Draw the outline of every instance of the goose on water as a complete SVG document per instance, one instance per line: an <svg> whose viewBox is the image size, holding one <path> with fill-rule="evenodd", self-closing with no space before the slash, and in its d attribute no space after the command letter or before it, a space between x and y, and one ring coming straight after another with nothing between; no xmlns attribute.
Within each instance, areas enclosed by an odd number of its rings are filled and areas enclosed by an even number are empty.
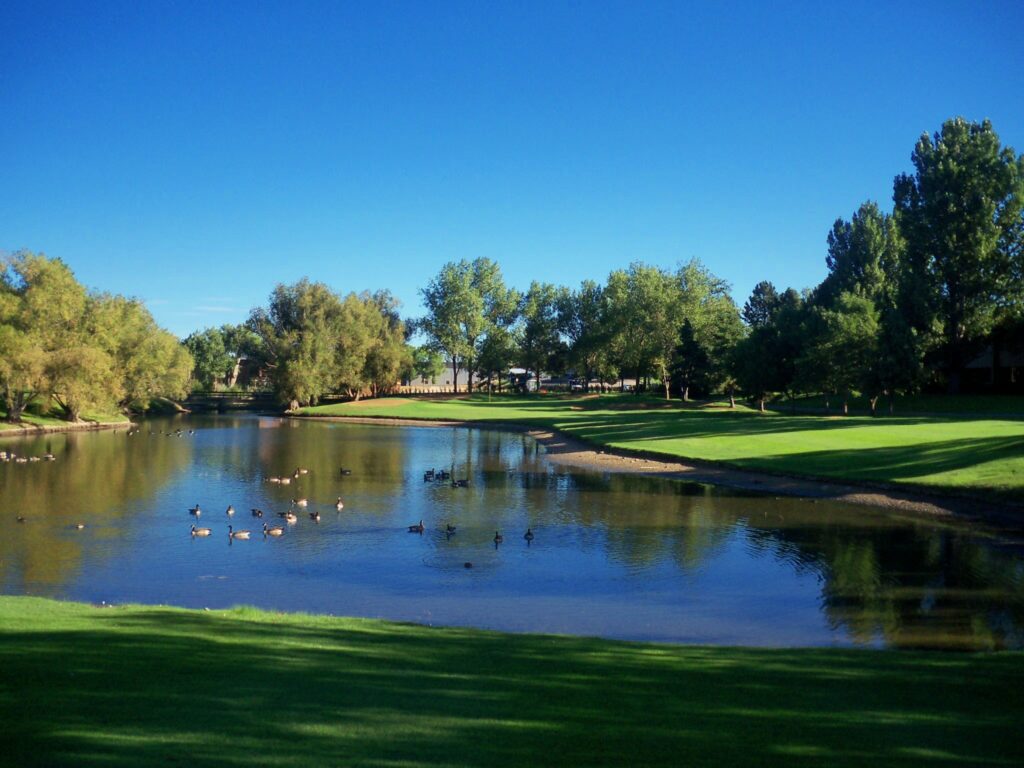
<svg viewBox="0 0 1024 768"><path fill-rule="evenodd" d="M198 503L193 507L188 510L190 514L198 518L201 514L201 510Z"/></svg>
<svg viewBox="0 0 1024 768"><path fill-rule="evenodd" d="M296 523L298 519L296 515L290 511L284 514L284 519L289 523Z"/></svg>
<svg viewBox="0 0 1024 768"><path fill-rule="evenodd" d="M291 502L295 505L301 507L306 507L308 504L308 499L304 498L299 499L292 499Z"/></svg>
<svg viewBox="0 0 1024 768"><path fill-rule="evenodd" d="M500 532L496 531L495 534L494 539L494 543L497 545L502 543L503 541L503 536Z"/></svg>
<svg viewBox="0 0 1024 768"><path fill-rule="evenodd" d="M418 524L408 526L408 532L421 534L424 532L425 528L422 518Z"/></svg>
<svg viewBox="0 0 1024 768"><path fill-rule="evenodd" d="M198 536L202 537L209 536L213 531L208 527L197 527L193 524L191 527L191 534L193 537Z"/></svg>
<svg viewBox="0 0 1024 768"><path fill-rule="evenodd" d="M275 537L283 535L285 529L281 526L268 527L268 525L264 522L263 529L264 536L275 536Z"/></svg>
<svg viewBox="0 0 1024 768"><path fill-rule="evenodd" d="M338 511L340 511L344 508L344 504L340 496L338 498L335 506Z"/></svg>
<svg viewBox="0 0 1024 768"><path fill-rule="evenodd" d="M232 527L229 524L229 539L249 539L251 535L251 531L247 530L234 531Z"/></svg>
<svg viewBox="0 0 1024 768"><path fill-rule="evenodd" d="M531 528L529 528L524 535L524 539L528 542L531 542L535 537L534 533L533 533Z"/></svg>
<svg viewBox="0 0 1024 768"><path fill-rule="evenodd" d="M231 517L235 514L235 510L233 506L234 505L229 505L225 511L227 516Z"/></svg>

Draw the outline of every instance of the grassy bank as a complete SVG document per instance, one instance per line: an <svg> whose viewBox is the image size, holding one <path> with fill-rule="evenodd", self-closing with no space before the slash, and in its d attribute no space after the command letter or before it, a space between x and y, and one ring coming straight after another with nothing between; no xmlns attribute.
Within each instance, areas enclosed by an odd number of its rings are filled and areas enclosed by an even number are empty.
<svg viewBox="0 0 1024 768"><path fill-rule="evenodd" d="M983 655L835 650L771 650L664 646L561 637L516 635L243 610L209 612L136 606L101 608L29 598L0 598L0 712L5 734L1 762L8 765L272 765L276 766L727 765L1018 765L1024 754L1018 722L1024 695L1024 655L1017 653Z"/></svg>
<svg viewBox="0 0 1024 768"><path fill-rule="evenodd" d="M59 417L51 415L41 415L26 412L22 416L22 421L24 426L62 429L75 426L75 424ZM108 423L121 423L128 424L130 419L122 413L116 412L112 413L95 413L83 414L82 418L83 422ZM22 431L21 426L6 422L7 412L0 408L0 431Z"/></svg>
<svg viewBox="0 0 1024 768"><path fill-rule="evenodd" d="M863 482L901 483L929 490L991 494L1017 502L1024 500L1024 419L911 416L887 418L762 414L743 408L697 408L629 395L492 397L480 395L456 399L389 398L304 409L306 415L364 416L514 422L555 428L600 446L653 452L676 457L726 462L742 468Z"/></svg>

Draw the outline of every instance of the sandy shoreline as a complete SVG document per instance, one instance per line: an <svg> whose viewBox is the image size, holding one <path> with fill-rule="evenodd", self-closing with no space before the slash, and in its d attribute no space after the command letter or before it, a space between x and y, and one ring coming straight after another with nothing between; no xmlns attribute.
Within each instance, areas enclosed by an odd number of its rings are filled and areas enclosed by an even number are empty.
<svg viewBox="0 0 1024 768"><path fill-rule="evenodd" d="M984 522L1011 529L1018 534L1024 531L1024 507L963 496L948 496L889 486L869 486L825 479L797 477L736 468L718 463L676 459L643 452L595 447L558 430L509 422L404 419L385 417L295 416L289 418L368 424L384 426L451 427L503 430L527 434L544 446L550 460L555 463L603 472L638 474L734 488L767 494L810 498L873 506L911 513Z"/></svg>

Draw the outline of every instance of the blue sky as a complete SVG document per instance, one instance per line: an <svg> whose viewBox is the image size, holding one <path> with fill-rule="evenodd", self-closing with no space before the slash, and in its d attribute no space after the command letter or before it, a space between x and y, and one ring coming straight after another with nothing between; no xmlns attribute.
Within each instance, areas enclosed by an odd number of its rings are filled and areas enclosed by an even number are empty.
<svg viewBox="0 0 1024 768"><path fill-rule="evenodd" d="M1024 152L1024 3L842 3L301 3L235 2L57 3L5 1L0 10L0 250L27 248L63 258L89 287L144 298L161 324L178 334L242 319L280 283L308 276L341 291L388 288L402 300L407 316L420 314L418 291L446 261L486 256L499 261L509 283L525 288L532 278L571 285L639 260L668 267L696 256L732 284L739 303L761 278L800 288L824 277L825 238L832 222L871 198L890 210L892 177L909 169L915 139L954 115L991 120L1004 143Z"/></svg>

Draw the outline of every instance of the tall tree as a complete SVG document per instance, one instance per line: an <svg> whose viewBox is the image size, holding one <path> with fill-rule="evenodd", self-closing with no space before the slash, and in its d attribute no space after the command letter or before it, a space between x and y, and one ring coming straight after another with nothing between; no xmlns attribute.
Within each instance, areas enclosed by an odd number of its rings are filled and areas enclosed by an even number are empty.
<svg viewBox="0 0 1024 768"><path fill-rule="evenodd" d="M610 334L607 322L607 306L603 287L590 279L582 282L578 290L560 289L556 298L556 306L559 332L568 341L568 364L575 368L577 375L582 374L585 392L589 390L591 380L596 376L608 354L607 346Z"/></svg>
<svg viewBox="0 0 1024 768"><path fill-rule="evenodd" d="M324 394L333 390L339 383L338 341L342 334L342 304L338 296L322 283L312 283L306 278L290 286L282 284L276 285L266 308L258 307L251 312L247 325L260 339L267 356L267 363L273 385L279 399L293 408L300 405L315 404Z"/></svg>
<svg viewBox="0 0 1024 768"><path fill-rule="evenodd" d="M226 351L223 332L218 328L208 328L202 331L193 332L182 343L191 355L194 363L193 377L200 387L206 390L210 390L224 379L234 367L234 358Z"/></svg>
<svg viewBox="0 0 1024 768"><path fill-rule="evenodd" d="M527 368L533 370L538 391L540 387L541 370L549 367L559 348L560 339L558 329L557 297L558 293L556 287L552 284L533 281L523 299L521 313L523 320L522 334L520 338L522 359Z"/></svg>
<svg viewBox="0 0 1024 768"><path fill-rule="evenodd" d="M923 134L912 153L914 175L900 174L894 184L895 217L906 242L907 278L926 288L926 298L916 309L918 331L927 332L931 313L942 329L945 368L950 392L959 391L961 375L974 343L991 329L999 313L999 298L1012 295L1007 289L1014 274L1014 260L1021 249L1021 217L1024 210L1024 160L1010 148L1002 146L989 121L970 122L960 117L946 121L934 136Z"/></svg>
<svg viewBox="0 0 1024 768"><path fill-rule="evenodd" d="M890 275L895 275L898 266L900 242L892 217L881 212L874 202L864 202L849 221L837 219L828 235L828 253L825 261L830 272L816 291L816 302L827 307L832 306L842 293L853 293L874 300L878 299L884 291Z"/></svg>
<svg viewBox="0 0 1024 768"><path fill-rule="evenodd" d="M774 285L769 281L761 281L755 286L742 311L742 318L747 325L752 328L762 327L768 324L779 306L780 300L778 293Z"/></svg>

